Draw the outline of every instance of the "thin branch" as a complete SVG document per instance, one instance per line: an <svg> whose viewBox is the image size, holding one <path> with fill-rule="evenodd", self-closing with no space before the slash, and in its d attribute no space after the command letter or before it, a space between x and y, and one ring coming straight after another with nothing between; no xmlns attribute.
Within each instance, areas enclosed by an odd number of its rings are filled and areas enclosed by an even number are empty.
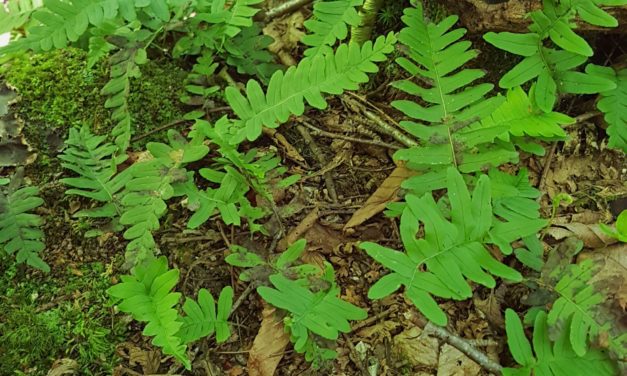
<svg viewBox="0 0 627 376"><path fill-rule="evenodd" d="M314 155L317 160L323 168L327 163L326 158L307 130L301 125L297 125L297 129L305 141L305 142ZM326 186L330 197L334 203L338 202L337 192L335 187L335 183L331 174L330 171L325 171L323 174Z"/></svg>
<svg viewBox="0 0 627 376"><path fill-rule="evenodd" d="M318 128L307 122L302 121L302 124L306 127L310 129L314 135L324 136L329 138L340 139L357 143L367 144L387 148L394 150L398 150L402 148L401 146L391 144L381 141L375 140L361 139L325 131Z"/></svg>
<svg viewBox="0 0 627 376"><path fill-rule="evenodd" d="M269 9L266 11L259 14L259 16L256 16L255 19L263 20L266 24L276 18L281 17L289 13L295 12L298 9L312 2L314 0L289 0L274 8Z"/></svg>
<svg viewBox="0 0 627 376"><path fill-rule="evenodd" d="M252 281L247 287L238 298L233 305L231 310L229 314L229 316L233 315L234 313L244 301L254 290L257 286L257 282Z"/></svg>

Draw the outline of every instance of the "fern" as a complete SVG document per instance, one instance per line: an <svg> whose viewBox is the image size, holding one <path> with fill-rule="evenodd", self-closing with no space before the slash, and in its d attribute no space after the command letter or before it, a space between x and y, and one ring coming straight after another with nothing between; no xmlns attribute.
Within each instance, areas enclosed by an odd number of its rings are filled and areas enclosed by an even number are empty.
<svg viewBox="0 0 627 376"><path fill-rule="evenodd" d="M544 9L530 13L532 23L529 27L531 33L521 34L506 32L497 33L491 32L484 35L484 39L498 48L525 58L501 78L499 85L503 88L513 88L535 79L536 83L534 99L540 109L547 113L553 109L559 93L590 94L611 90L616 86L609 79L573 70L586 62L588 56L592 56L592 50L586 41L573 31L573 18L577 14L586 21L599 26L613 27L617 25L617 21L598 6L603 3L614 5L627 4L624 0L613 1L583 0L562 1L557 4L552 0L544 1ZM545 39L551 39L555 45L563 49L556 49L544 46Z"/></svg>
<svg viewBox="0 0 627 376"><path fill-rule="evenodd" d="M144 335L154 337L152 343L161 348L165 354L172 355L184 365L187 370L191 369L191 364L186 354L186 346L178 334L183 325L175 308L180 298L181 294L177 292L171 292L178 282L180 272L176 269L168 270L167 260L164 256L153 260L145 266L137 266L131 275L121 276L122 282L108 289L107 293L112 297L123 300L118 306L121 311L132 315L135 320L148 323L143 331Z"/></svg>
<svg viewBox="0 0 627 376"><path fill-rule="evenodd" d="M373 299L380 299L389 295L404 285L406 295L428 319L439 325L445 325L448 320L431 295L461 300L472 296L472 290L465 278L493 289L496 284L493 275L520 282L523 278L517 271L495 260L485 248L484 243L496 243L506 255L512 252L510 244L520 238L535 234L546 222L539 219L518 219L511 221L502 221L495 218L493 214L490 179L484 175L479 178L471 196L460 173L451 166L447 171L448 198L450 202L450 222L429 193L421 197L409 194L405 197L407 204L401 217L400 230L406 253L400 252L369 242L361 243L360 247L377 261L392 271L371 287L368 296ZM421 221L424 226L424 238L416 239ZM423 264L428 271L421 271Z"/></svg>
<svg viewBox="0 0 627 376"><path fill-rule="evenodd" d="M330 340L336 340L340 332L347 333L351 330L349 320L361 320L367 317L364 310L338 298L339 288L333 283L330 289L317 292L312 291L298 282L289 279L280 274L270 275L270 280L275 288L263 286L258 287L257 291L262 298L275 307L283 309L289 312L289 316L285 321L290 331L295 351L305 353L308 361L315 361L315 365L325 359L334 358L336 354L331 350L323 351L310 336L310 332ZM332 272L331 266L327 264L327 268Z"/></svg>
<svg viewBox="0 0 627 376"><path fill-rule="evenodd" d="M181 97L182 102L189 105L202 104L204 107L211 97L215 95L221 88L214 84L213 80L217 69L219 65L214 60L212 55L206 52L204 55L198 57L195 64L193 65L192 70L187 76L185 80L185 88L188 93ZM186 118L193 117L204 114L202 111L198 113L193 112L186 114Z"/></svg>
<svg viewBox="0 0 627 376"><path fill-rule="evenodd" d="M343 41L348 37L348 26L358 26L362 20L355 8L363 5L363 0L342 0L340 1L319 1L314 4L313 9L313 13L314 19L310 19L304 22L304 26L311 33L302 37L301 42L310 47L305 50L304 55L310 57L317 55L325 55L333 52L332 48L337 41Z"/></svg>
<svg viewBox="0 0 627 376"><path fill-rule="evenodd" d="M275 63L274 56L267 49L269 45L273 43L273 38L269 36L261 34L261 28L257 23L252 26L244 29L235 37L231 40L226 41L224 46L226 53L226 63L237 68L237 72L241 74L256 75L260 81L267 83L274 72L281 68L281 65Z"/></svg>
<svg viewBox="0 0 627 376"><path fill-rule="evenodd" d="M31 16L42 24L30 28L27 37L18 40L0 49L0 54L16 52L22 50L31 50L38 52L67 47L70 42L76 42L87 30L90 25L97 25L107 19L112 19L117 16L118 2L123 3L128 0L43 0L43 7L35 11Z"/></svg>
<svg viewBox="0 0 627 376"><path fill-rule="evenodd" d="M229 285L221 291L218 301L217 308L213 297L210 292L205 289L201 289L198 294L198 301L187 298L183 307L183 311L187 314L182 319L183 324L178 334L184 343L190 343L210 335L215 332L216 334L216 341L219 343L226 341L230 336L230 331L227 320L233 305L233 290Z"/></svg>
<svg viewBox="0 0 627 376"><path fill-rule="evenodd" d="M96 208L80 210L74 216L93 218L119 218L122 212L121 201L122 191L130 179L131 175L125 172L117 173L118 163L113 156L117 149L115 145L104 142L107 136L99 136L92 134L87 126L83 126L80 130L74 128L70 129L64 153L58 157L63 161L61 166L76 173L79 177L64 178L60 181L71 188L64 192L68 195L76 195L89 198L103 204Z"/></svg>
<svg viewBox="0 0 627 376"><path fill-rule="evenodd" d="M508 346L515 361L523 367L519 368L504 368L502 372L504 376L543 375L554 376L561 375L615 375L617 371L607 355L597 350L590 350L584 355L578 355L569 344L569 330L563 330L553 344L549 338L549 331L547 323L547 315L543 312L538 313L535 320L533 335L533 350L525 335L522 323L515 311L507 309L505 313Z"/></svg>
<svg viewBox="0 0 627 376"><path fill-rule="evenodd" d="M627 67L617 71L610 67L605 67L589 64L586 68L586 72L593 75L603 77L612 81L616 84L616 88L608 91L604 91L600 93L600 99L597 103L597 108L604 113L604 118L608 126L607 131L609 138L608 147L620 149L627 153Z"/></svg>
<svg viewBox="0 0 627 376"><path fill-rule="evenodd" d="M38 195L39 191L37 187L21 187L23 175L23 169L18 169L5 189L0 191L0 253L7 256L15 255L16 263L25 263L46 272L50 271L49 266L40 258L39 253L45 248L43 231L39 228L43 223L42 217L31 212L45 202Z"/></svg>
<svg viewBox="0 0 627 376"><path fill-rule="evenodd" d="M406 48L409 58L402 57L397 59L397 63L413 77L417 77L421 85L411 80L398 81L392 85L408 94L418 96L428 107L409 100L397 100L391 104L413 120L399 123L405 130L422 141L423 145L399 151L394 155L394 159L407 161L409 167L426 172L404 183L403 187L419 194L444 187L446 180L446 168L451 165L466 173L478 171L486 167L517 160L518 156L512 145L495 139L509 130L511 124L486 121L479 126L467 127L472 123L489 115L504 101L501 97L483 98L494 86L486 83L473 86L467 86L484 75L483 71L476 69L465 69L455 72L477 55L477 51L469 49L470 42L458 40L466 33L465 29L450 30L457 20L456 16L448 17L438 24L428 23L425 19L421 6L405 9L402 19L407 26L400 31L399 40ZM430 123L429 127L422 122Z"/></svg>
<svg viewBox="0 0 627 376"><path fill-rule="evenodd" d="M276 71L270 80L266 94L256 80L249 80L246 89L246 97L235 88L227 87L225 91L226 99L239 119L235 124L240 129L234 143L247 138L252 141L259 137L263 126L275 128L280 124L286 122L290 115L301 115L304 111L304 100L317 109L326 109L327 103L322 94L326 93L338 95L347 90L356 90L359 84L369 81L366 73L373 73L378 70L374 62L385 61L386 55L392 52L396 38L392 32L386 37L381 36L373 43L368 41L361 47L353 43L340 45L334 54L302 59L296 67L290 67L286 72Z"/></svg>
<svg viewBox="0 0 627 376"><path fill-rule="evenodd" d="M42 0L12 0L7 3L6 6L0 6L0 35L11 31L21 27L28 22L32 13L38 8L42 6Z"/></svg>

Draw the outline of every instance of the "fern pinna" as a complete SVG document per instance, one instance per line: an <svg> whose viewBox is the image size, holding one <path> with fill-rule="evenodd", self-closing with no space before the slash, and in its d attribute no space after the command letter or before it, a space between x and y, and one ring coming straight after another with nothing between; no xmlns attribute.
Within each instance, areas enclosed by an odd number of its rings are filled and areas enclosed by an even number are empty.
<svg viewBox="0 0 627 376"><path fill-rule="evenodd" d="M233 290L229 287L224 288L221 293L216 307L214 299L206 289L200 289L197 302L188 298L182 309L187 315L181 318L177 309L181 294L172 290L178 282L179 276L179 269L168 269L167 260L164 256L153 260L143 265L136 266L131 275L121 276L122 282L108 289L107 293L114 298L122 300L118 305L121 311L131 314L135 320L148 323L144 329L143 334L147 336L154 337L152 343L162 349L165 354L172 355L184 365L186 369L191 370L191 362L186 354L187 344L217 332L217 342L224 342L230 335L230 330L226 322L232 306Z"/></svg>
<svg viewBox="0 0 627 376"><path fill-rule="evenodd" d="M43 219L32 211L42 205L44 201L38 195L39 191L37 187L29 186L21 187L23 180L23 169L20 168L9 181L0 182L0 248L2 256L15 256L16 263L24 263L49 273L50 268L41 258L39 254L45 247L43 231L39 228L43 225ZM1 183L9 183L4 188Z"/></svg>
<svg viewBox="0 0 627 376"><path fill-rule="evenodd" d="M304 51L304 55L311 57L319 54L323 55L331 53L336 42L345 40L348 35L348 26L359 26L361 19L356 8L363 4L363 0L342 0L340 1L320 1L315 3L313 7L313 18L305 21L304 26L310 33L303 36L301 42L309 47Z"/></svg>
<svg viewBox="0 0 627 376"><path fill-rule="evenodd" d="M485 175L480 176L471 195L460 173L451 166L447 171L447 196L450 203L450 221L443 212L442 206L436 203L430 192L420 197L410 194L405 197L407 203L401 216L400 230L405 252L396 251L374 243L365 242L360 245L371 257L392 271L380 279L367 293L371 299L380 299L391 294L404 285L406 295L428 319L439 325L445 325L447 321L446 315L438 306L432 296L462 300L472 296L472 290L466 279L491 288L497 283L492 275L515 281L521 281L522 277L519 272L497 261L485 248L486 243L496 244L504 254L512 254L511 242L535 234L546 225L546 221L539 219L513 218L506 220L497 217L493 211L490 178ZM416 235L420 232L422 223L424 236L417 240Z"/></svg>

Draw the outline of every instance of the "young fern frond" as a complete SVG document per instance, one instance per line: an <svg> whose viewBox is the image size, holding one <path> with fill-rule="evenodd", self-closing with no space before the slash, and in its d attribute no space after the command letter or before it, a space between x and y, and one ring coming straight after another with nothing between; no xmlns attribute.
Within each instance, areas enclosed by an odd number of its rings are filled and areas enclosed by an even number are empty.
<svg viewBox="0 0 627 376"><path fill-rule="evenodd" d="M0 35L9 32L22 26L28 22L32 13L37 9L42 6L42 0L15 0L7 2L5 10L5 6L0 7Z"/></svg>
<svg viewBox="0 0 627 376"><path fill-rule="evenodd" d="M227 87L225 93L227 101L239 119L235 124L240 130L234 142L242 141L246 138L251 141L257 139L261 134L263 126L274 128L287 121L290 115L303 115L305 102L318 109L326 109L327 103L322 94L325 93L338 95L347 90L356 90L359 84L368 81L367 73L377 72L379 68L373 63L384 61L393 50L396 39L392 32L387 37L381 36L373 43L369 41L362 46L353 43L340 45L334 54L322 55L302 59L297 66L289 68L286 72L278 71L273 74L265 93L257 81L249 80L246 89L246 96L242 95L237 88Z"/></svg>
<svg viewBox="0 0 627 376"><path fill-rule="evenodd" d="M604 91L600 93L600 99L597 103L597 108L604 113L604 118L608 126L606 131L609 137L608 147L620 149L627 153L627 67L617 71L610 67L605 67L589 64L586 68L586 72L595 75L604 77L612 81L616 84L616 88L608 91Z"/></svg>
<svg viewBox="0 0 627 376"><path fill-rule="evenodd" d="M535 101L544 112L551 112L560 93L591 94L614 89L615 85L609 79L573 70L586 62L588 56L592 56L592 50L586 41L574 32L574 22L572 21L576 14L586 21L598 26L613 27L617 25L617 20L601 9L600 4L620 5L627 4L626 0L610 1L586 0L562 1L557 4L554 0L544 1L544 9L535 11L530 14L533 23L529 26L530 33L521 34L506 32L490 32L484 35L485 40L496 47L517 55L524 56L523 60L502 77L499 83L500 87L509 89L523 84L531 80L536 80ZM563 50L546 47L543 42L548 39Z"/></svg>
<svg viewBox="0 0 627 376"><path fill-rule="evenodd" d="M241 74L256 75L259 80L266 84L274 72L283 67L275 62L275 56L267 50L268 46L272 44L274 40L272 37L262 34L261 28L257 23L252 26L242 29L241 33L225 42L224 47L226 53L226 63L237 68L237 72Z"/></svg>
<svg viewBox="0 0 627 376"><path fill-rule="evenodd" d="M302 37L301 42L309 47L304 51L304 55L310 57L332 53L332 48L337 41L343 41L348 37L348 26L358 26L362 20L355 8L363 5L363 0L342 0L340 1L319 1L314 4L313 9L313 18L304 22L304 26L310 33Z"/></svg>
<svg viewBox="0 0 627 376"><path fill-rule="evenodd" d="M540 311L535 319L532 341L533 345L533 350L525 335L522 323L516 312L508 308L505 313L505 323L508 346L515 361L523 367L519 368L503 368L502 372L504 376L522 376L541 375L553 376L562 375L593 375L608 376L615 375L617 371L613 363L606 354L598 350L590 350L584 355L579 355L574 351L569 342L569 329L561 331L558 337L553 343L549 337L549 330L546 313Z"/></svg>
<svg viewBox="0 0 627 376"><path fill-rule="evenodd" d="M485 175L480 177L471 196L461 174L451 166L447 171L448 198L450 202L450 221L430 193L420 197L410 194L406 196L407 204L401 216L400 233L406 252L402 253L373 243L365 242L360 245L369 255L392 271L371 287L368 296L374 300L390 295L404 284L406 295L428 319L439 325L445 325L448 320L431 295L462 300L472 296L472 291L467 279L491 288L497 284L492 275L515 281L521 281L522 277L519 272L497 261L485 248L484 243L496 243L506 255L512 252L510 244L523 237L533 235L547 223L542 220L527 220L503 221L496 219L493 211L490 179ZM424 238L416 239L421 227L419 223L423 224ZM426 266L427 272L419 271L422 265Z"/></svg>
<svg viewBox="0 0 627 376"><path fill-rule="evenodd" d="M161 348L165 354L172 355L184 365L187 370L191 369L191 363L186 354L186 345L178 335L183 323L180 319L177 311L174 307L178 304L181 294L177 292L171 292L178 282L180 272L176 269L168 270L167 259L163 256L145 265L138 265L131 275L121 276L122 282L108 289L107 293L111 296L122 300L118 306L121 311L132 315L135 320L148 323L144 329L143 334L147 336L154 337L152 343Z"/></svg>
<svg viewBox="0 0 627 376"><path fill-rule="evenodd" d="M78 217L101 218L116 218L122 214L121 201L122 191L132 176L125 172L117 173L117 163L114 156L118 148L113 144L104 142L107 136L99 136L92 134L87 126L83 126L80 130L74 128L70 129L66 148L63 154L58 157L62 160L61 166L76 173L79 177L64 178L60 181L71 188L66 190L64 194L75 195L89 198L103 204L99 207L81 210L74 215Z"/></svg>
<svg viewBox="0 0 627 376"><path fill-rule="evenodd" d="M407 49L408 58L402 57L397 59L397 63L415 79L395 82L394 86L408 94L418 96L427 106L408 100L397 100L391 104L413 120L399 123L405 130L422 141L423 145L398 151L394 157L408 162L409 167L426 172L407 182L402 186L419 194L444 187L446 180L446 167L454 166L464 173L479 171L483 168L517 160L517 154L511 145L503 142L494 142L496 137L508 132L508 124L487 124L483 127L468 127L468 125L488 116L504 100L500 97L484 98L494 85L485 83L469 86L474 81L484 76L484 72L477 69L461 69L463 65L477 55L477 51L469 49L472 43L459 40L466 33L465 29L450 29L458 21L456 16L448 17L438 24L427 22L424 16L422 6L405 9L402 19L407 26L400 31L399 40Z"/></svg>
<svg viewBox="0 0 627 376"><path fill-rule="evenodd" d="M7 46L0 48L0 54L28 50L38 52L67 47L69 43L77 41L86 31L90 25L97 25L105 20L114 19L117 15L119 3L130 2L127 0L44 0L43 7L35 11L31 16L42 24L29 28L27 36L12 43Z"/></svg>
<svg viewBox="0 0 627 376"><path fill-rule="evenodd" d="M218 301L217 308L214 299L210 292L205 289L201 289L198 294L198 301L188 298L187 297L182 309L187 315L181 319L183 323L178 334L184 343L190 343L210 335L216 332L216 342L219 343L226 341L230 336L230 330L227 320L233 305L233 290L229 285L221 290Z"/></svg>
<svg viewBox="0 0 627 376"><path fill-rule="evenodd" d="M49 266L40 258L39 254L45 247L43 231L39 228L43 223L42 217L31 212L45 202L38 195L39 191L37 187L21 187L23 175L23 170L19 169L14 175L6 188L0 190L0 254L8 256L15 255L16 263L25 263L46 272L50 271Z"/></svg>

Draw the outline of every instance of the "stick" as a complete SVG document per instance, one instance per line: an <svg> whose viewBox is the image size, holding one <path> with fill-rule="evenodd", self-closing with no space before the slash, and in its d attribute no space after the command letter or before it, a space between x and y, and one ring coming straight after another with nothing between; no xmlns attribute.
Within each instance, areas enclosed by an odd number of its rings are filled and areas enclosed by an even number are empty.
<svg viewBox="0 0 627 376"><path fill-rule="evenodd" d="M262 19L266 23L268 23L274 19L293 12L302 7L312 2L314 0L289 0L274 8L269 9L261 14L259 18Z"/></svg>
<svg viewBox="0 0 627 376"><path fill-rule="evenodd" d="M401 146L391 144L376 140L361 139L349 136L328 132L320 129L307 122L302 122L303 125L312 130L314 134L330 138L341 139L352 142L373 145L388 148L394 150L398 150L402 148Z"/></svg>
<svg viewBox="0 0 627 376"><path fill-rule="evenodd" d="M302 125L297 125L297 129L314 155L317 160L323 168L327 164L327 160L311 136L307 131ZM338 203L338 198L336 189L334 181L330 172L328 171L323 174L326 186L330 197L334 203Z"/></svg>

